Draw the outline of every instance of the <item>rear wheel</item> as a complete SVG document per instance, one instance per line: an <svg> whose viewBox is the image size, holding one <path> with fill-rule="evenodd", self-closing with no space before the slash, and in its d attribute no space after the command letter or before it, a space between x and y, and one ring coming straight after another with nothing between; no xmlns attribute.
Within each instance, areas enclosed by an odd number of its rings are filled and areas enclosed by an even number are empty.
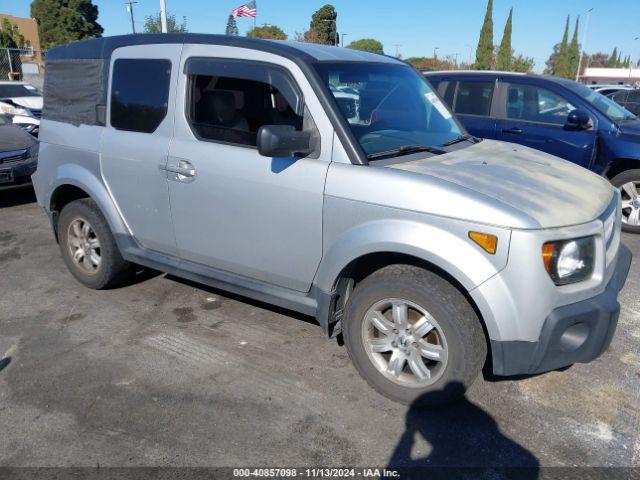
<svg viewBox="0 0 640 480"><path fill-rule="evenodd" d="M106 220L93 200L89 199L81 199L69 203L62 210L60 214L57 227L62 255L67 267L77 280L87 287L95 289L104 289L116 286L125 280L130 272L130 264L123 259L117 246Z"/></svg>
<svg viewBox="0 0 640 480"><path fill-rule="evenodd" d="M622 202L622 229L627 232L634 233L640 233L640 169L634 169L625 171L615 176L610 182L621 191Z"/></svg>
<svg viewBox="0 0 640 480"><path fill-rule="evenodd" d="M466 299L453 285L433 272L409 265L393 265L380 270L357 285L346 306L343 329L346 347L356 368L366 381L381 394L401 403L429 406L451 402L462 395L473 382L482 368L486 355L486 341L482 327L473 309Z"/></svg>

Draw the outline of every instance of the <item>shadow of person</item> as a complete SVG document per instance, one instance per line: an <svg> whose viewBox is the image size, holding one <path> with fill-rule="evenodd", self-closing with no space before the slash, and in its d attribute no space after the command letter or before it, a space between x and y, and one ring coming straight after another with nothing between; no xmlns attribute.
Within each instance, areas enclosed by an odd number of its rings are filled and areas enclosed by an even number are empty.
<svg viewBox="0 0 640 480"><path fill-rule="evenodd" d="M406 427L389 461L388 469L400 471L402 480L413 478L474 478L497 479L501 478L534 479L538 477L539 463L536 457L528 450L500 432L497 423L487 412L464 397L454 404L429 409L425 409L421 404L429 403L429 395L439 397L443 391L423 395L410 406L406 416ZM426 456L419 458L412 457L412 451L417 445L427 442L431 450ZM453 381L445 386L444 393L457 393L463 390L462 384Z"/></svg>

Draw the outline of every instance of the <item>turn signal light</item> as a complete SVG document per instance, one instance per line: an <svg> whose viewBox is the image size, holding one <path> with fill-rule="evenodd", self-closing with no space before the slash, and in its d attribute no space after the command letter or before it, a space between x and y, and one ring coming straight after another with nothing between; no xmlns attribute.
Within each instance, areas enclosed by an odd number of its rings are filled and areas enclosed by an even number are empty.
<svg viewBox="0 0 640 480"><path fill-rule="evenodd" d="M471 231L469 233L469 238L482 248L489 254L495 254L497 249L497 237L486 233Z"/></svg>

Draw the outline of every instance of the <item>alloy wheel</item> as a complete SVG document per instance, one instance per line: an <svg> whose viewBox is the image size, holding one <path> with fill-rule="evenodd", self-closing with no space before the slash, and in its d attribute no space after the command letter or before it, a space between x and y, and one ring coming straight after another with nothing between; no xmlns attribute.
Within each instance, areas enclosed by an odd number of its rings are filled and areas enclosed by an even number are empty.
<svg viewBox="0 0 640 480"><path fill-rule="evenodd" d="M84 219L79 217L71 221L68 228L67 237L67 245L72 259L75 265L81 269L84 273L91 274L95 274L99 269L101 262L101 251L100 242L95 232L90 224Z"/></svg>

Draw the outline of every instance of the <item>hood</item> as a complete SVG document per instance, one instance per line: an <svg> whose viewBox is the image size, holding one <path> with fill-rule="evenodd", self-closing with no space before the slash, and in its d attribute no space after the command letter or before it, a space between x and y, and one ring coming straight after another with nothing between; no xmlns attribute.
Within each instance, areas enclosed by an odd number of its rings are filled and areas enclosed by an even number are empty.
<svg viewBox="0 0 640 480"><path fill-rule="evenodd" d="M519 145L489 140L485 140L477 144L442 155L391 165L387 167L430 176L465 188L507 206L510 211L519 211L523 217L518 226L529 228L551 228L586 223L598 217L610 204L615 190L607 180L577 165L539 151Z"/></svg>
<svg viewBox="0 0 640 480"><path fill-rule="evenodd" d="M11 97L10 100L16 104L30 109L42 110L43 104L43 97L39 96L29 96L27 97Z"/></svg>
<svg viewBox="0 0 640 480"><path fill-rule="evenodd" d="M0 125L0 152L5 152L9 151L26 149L37 143L33 137L21 128L13 125Z"/></svg>

